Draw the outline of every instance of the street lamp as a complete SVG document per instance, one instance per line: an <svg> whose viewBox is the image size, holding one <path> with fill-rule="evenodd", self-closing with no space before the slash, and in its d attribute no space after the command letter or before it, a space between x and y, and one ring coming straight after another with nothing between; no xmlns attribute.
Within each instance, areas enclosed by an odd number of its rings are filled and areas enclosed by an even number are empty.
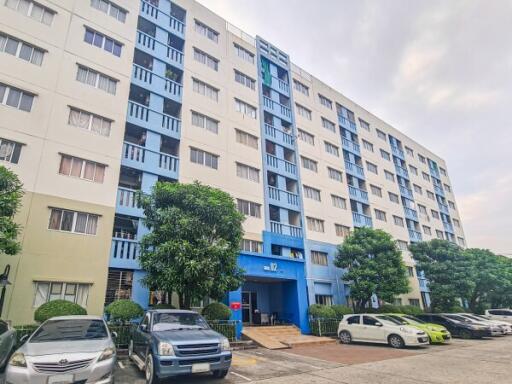
<svg viewBox="0 0 512 384"><path fill-rule="evenodd" d="M2 313L5 296L6 289L7 285L11 285L11 283L8 279L9 274L10 270L10 266L8 263L5 268L4 273L0 275L0 286L2 290L0 296L0 318L2 314Z"/></svg>

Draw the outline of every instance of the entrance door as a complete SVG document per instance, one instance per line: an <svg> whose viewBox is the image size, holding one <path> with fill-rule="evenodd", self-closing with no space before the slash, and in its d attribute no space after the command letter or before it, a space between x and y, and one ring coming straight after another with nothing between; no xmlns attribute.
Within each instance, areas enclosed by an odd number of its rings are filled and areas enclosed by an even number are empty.
<svg viewBox="0 0 512 384"><path fill-rule="evenodd" d="M242 291L242 322L244 323L253 324L253 318L254 312L257 307L257 296L256 292Z"/></svg>

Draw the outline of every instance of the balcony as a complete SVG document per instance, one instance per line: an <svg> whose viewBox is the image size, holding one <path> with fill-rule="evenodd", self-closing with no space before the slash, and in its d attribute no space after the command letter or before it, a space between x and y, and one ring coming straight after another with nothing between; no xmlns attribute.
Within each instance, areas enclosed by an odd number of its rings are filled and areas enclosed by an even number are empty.
<svg viewBox="0 0 512 384"><path fill-rule="evenodd" d="M418 242L422 241L422 236L421 232L408 228L410 229L408 229L410 241L413 242Z"/></svg>
<svg viewBox="0 0 512 384"><path fill-rule="evenodd" d="M440 179L440 174L438 169L434 167L431 166L429 167L431 176L436 177L434 178Z"/></svg>
<svg viewBox="0 0 512 384"><path fill-rule="evenodd" d="M357 143L348 139L342 137L342 145L344 149L357 155L360 156L360 145Z"/></svg>
<svg viewBox="0 0 512 384"><path fill-rule="evenodd" d="M155 57L164 62L171 64L178 68L183 69L183 53L176 49L168 45L157 40L153 37L143 32L138 30L137 32L136 47L142 51L147 53Z"/></svg>
<svg viewBox="0 0 512 384"><path fill-rule="evenodd" d="M270 112L277 116L286 120L287 121L291 121L291 115L292 117L291 109L288 107L277 102L266 96L263 96L263 104L267 109Z"/></svg>
<svg viewBox="0 0 512 384"><path fill-rule="evenodd" d="M338 118L339 124L344 128L356 134L357 134L357 127L355 122L351 121L347 118L343 116L339 115Z"/></svg>
<svg viewBox="0 0 512 384"><path fill-rule="evenodd" d="M445 204L440 202L438 204L440 209L440 213L441 212L445 214L448 215L450 214L448 206Z"/></svg>
<svg viewBox="0 0 512 384"><path fill-rule="evenodd" d="M403 177L401 178L409 179L409 175L407 169L397 164L395 164L395 167L397 175Z"/></svg>
<svg viewBox="0 0 512 384"><path fill-rule="evenodd" d="M356 177L365 179L364 178L364 172L363 167L360 166L347 160L345 160L345 164L346 172Z"/></svg>
<svg viewBox="0 0 512 384"><path fill-rule="evenodd" d="M275 156L270 154L266 154L266 164L276 172L281 174L291 176L295 178L297 175L297 168L295 164L285 160L279 158Z"/></svg>
<svg viewBox="0 0 512 384"><path fill-rule="evenodd" d="M173 116L165 114L164 113L155 111L141 104L132 101L128 101L127 122L160 134L172 137L178 139L180 138L181 124L181 120Z"/></svg>
<svg viewBox="0 0 512 384"><path fill-rule="evenodd" d="M286 132L271 125L265 123L265 134L269 137L275 142L283 146L287 147L291 149L295 149L294 142L295 142L294 138L291 134Z"/></svg>
<svg viewBox="0 0 512 384"><path fill-rule="evenodd" d="M177 102L181 103L182 95L182 85L167 78L159 75L143 67L133 63L132 79L132 83L147 89L171 99Z"/></svg>
<svg viewBox="0 0 512 384"><path fill-rule="evenodd" d="M269 198L272 200L282 203L287 206L291 206L295 210L299 205L299 195L294 193L271 186L268 186Z"/></svg>
<svg viewBox="0 0 512 384"><path fill-rule="evenodd" d="M113 237L112 242L110 254L110 267L114 267L136 269L140 268L138 261L139 251L139 243L135 240Z"/></svg>
<svg viewBox="0 0 512 384"><path fill-rule="evenodd" d="M349 186L349 194L352 199L363 203L368 204L369 200L368 199L368 192L350 185Z"/></svg>
<svg viewBox="0 0 512 384"><path fill-rule="evenodd" d="M399 147L395 145L391 145L391 149L393 154L394 155L399 158L403 160L405 160L405 156L403 150L399 148Z"/></svg>
<svg viewBox="0 0 512 384"><path fill-rule="evenodd" d="M143 217L143 210L139 206L137 199L137 190L122 187L118 187L116 206L116 212L122 214L132 216Z"/></svg>
<svg viewBox="0 0 512 384"><path fill-rule="evenodd" d="M403 197L413 200L414 199L413 192L412 190L402 185L399 185L400 192Z"/></svg>
<svg viewBox="0 0 512 384"><path fill-rule="evenodd" d="M429 292L428 284L428 280L424 278L418 277L418 279L420 291L425 292Z"/></svg>
<svg viewBox="0 0 512 384"><path fill-rule="evenodd" d="M404 206L405 219L406 218L414 221L418 221L418 215L416 210L409 208Z"/></svg>
<svg viewBox="0 0 512 384"><path fill-rule="evenodd" d="M443 188L439 186L434 184L434 189L435 193L439 195L444 197L444 192Z"/></svg>
<svg viewBox="0 0 512 384"><path fill-rule="evenodd" d="M372 227L372 218L369 216L356 212L352 212L353 220L354 227Z"/></svg>
<svg viewBox="0 0 512 384"><path fill-rule="evenodd" d="M149 20L158 25L162 28L167 30L170 26L171 32L180 37L184 39L185 28L185 24L179 20L172 16L165 13L160 10L155 6L146 1L141 0L140 14Z"/></svg>
<svg viewBox="0 0 512 384"><path fill-rule="evenodd" d="M272 76L271 88L278 92L283 94L287 96L289 96L290 91L288 83L275 76Z"/></svg>
<svg viewBox="0 0 512 384"><path fill-rule="evenodd" d="M443 225L446 232L453 234L454 234L454 229L452 224L448 222L444 222L443 220Z"/></svg>
<svg viewBox="0 0 512 384"><path fill-rule="evenodd" d="M270 226L271 232L283 235L286 235L294 237L299 237L299 238L303 237L303 232L301 227L291 225L283 223L272 221L270 221Z"/></svg>
<svg viewBox="0 0 512 384"><path fill-rule="evenodd" d="M153 151L141 146L132 143L124 142L121 163L122 165L170 178L178 180L178 174L179 158L165 153Z"/></svg>

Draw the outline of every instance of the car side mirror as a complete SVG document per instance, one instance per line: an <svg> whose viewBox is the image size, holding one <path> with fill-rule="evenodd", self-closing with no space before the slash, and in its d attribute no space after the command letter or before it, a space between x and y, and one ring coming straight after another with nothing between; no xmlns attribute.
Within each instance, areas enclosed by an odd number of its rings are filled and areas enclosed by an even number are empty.
<svg viewBox="0 0 512 384"><path fill-rule="evenodd" d="M147 332L147 325L145 324L141 324L140 327L139 327L142 332Z"/></svg>
<svg viewBox="0 0 512 384"><path fill-rule="evenodd" d="M111 335L113 339L117 339L118 337L117 331L116 333L115 331L111 333Z"/></svg>
<svg viewBox="0 0 512 384"><path fill-rule="evenodd" d="M19 341L21 345L22 344L25 343L28 339L30 335L26 334L22 336Z"/></svg>
<svg viewBox="0 0 512 384"><path fill-rule="evenodd" d="M376 321L375 326L381 327L384 325L382 323L378 322L377 323Z"/></svg>

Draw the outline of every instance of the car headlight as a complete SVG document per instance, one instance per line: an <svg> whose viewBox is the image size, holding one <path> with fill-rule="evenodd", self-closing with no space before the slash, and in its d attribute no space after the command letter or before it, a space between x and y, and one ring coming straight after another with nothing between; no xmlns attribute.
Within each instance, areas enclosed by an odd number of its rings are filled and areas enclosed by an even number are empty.
<svg viewBox="0 0 512 384"><path fill-rule="evenodd" d="M175 356L174 350L172 344L167 342L160 342L158 345L158 354L162 356Z"/></svg>
<svg viewBox="0 0 512 384"><path fill-rule="evenodd" d="M106 348L102 353L99 358L98 361L102 361L110 359L114 357L116 353L115 349L113 348Z"/></svg>
<svg viewBox="0 0 512 384"><path fill-rule="evenodd" d="M404 328L406 327L401 327L400 330L401 331L404 333L411 334L417 333L416 332L410 329Z"/></svg>
<svg viewBox="0 0 512 384"><path fill-rule="evenodd" d="M27 367L26 359L25 358L24 354L20 352L15 352L11 357L9 361L9 364L13 366L20 367Z"/></svg>
<svg viewBox="0 0 512 384"><path fill-rule="evenodd" d="M223 338L221 341L220 346L221 344L221 351L230 351L231 349L229 341L227 338Z"/></svg>

